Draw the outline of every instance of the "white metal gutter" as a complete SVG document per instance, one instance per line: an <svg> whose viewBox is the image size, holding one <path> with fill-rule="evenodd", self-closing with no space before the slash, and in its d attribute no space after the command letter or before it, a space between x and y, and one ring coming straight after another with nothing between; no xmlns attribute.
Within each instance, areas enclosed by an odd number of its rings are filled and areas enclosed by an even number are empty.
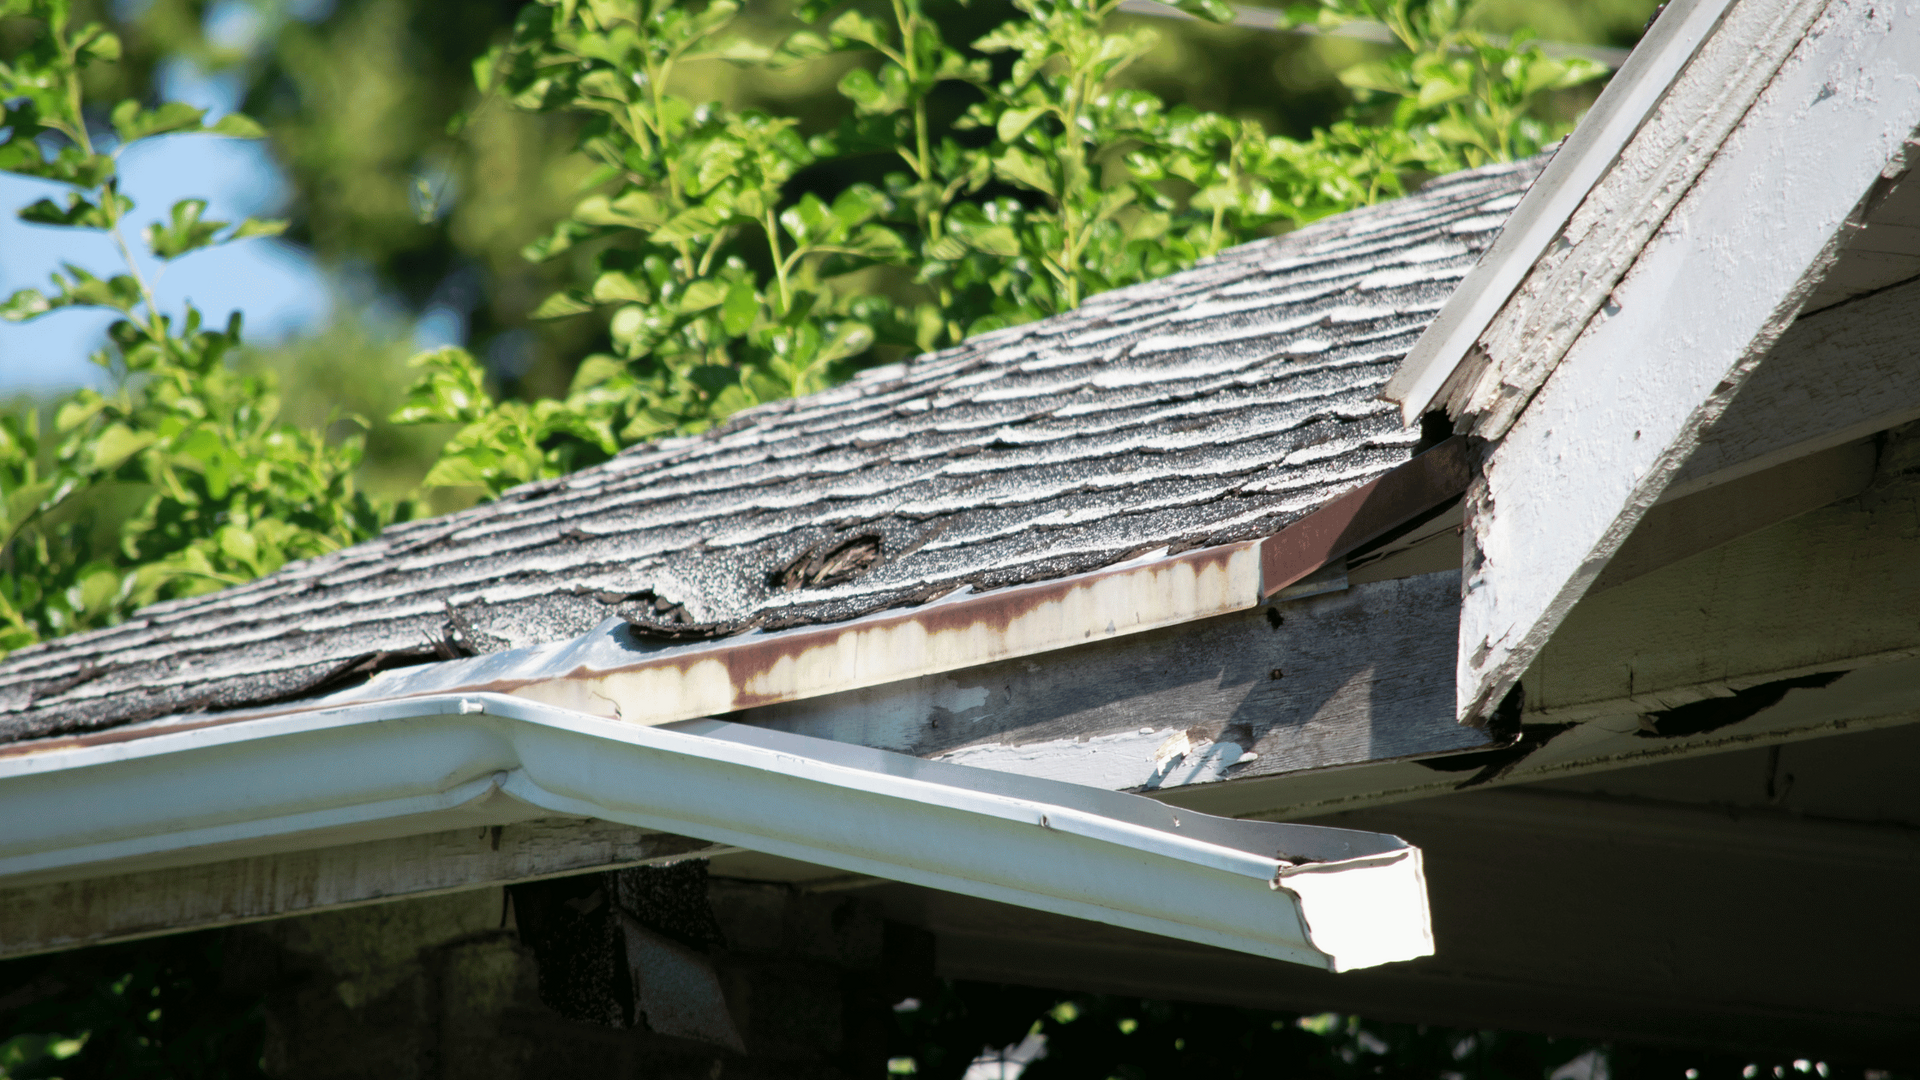
<svg viewBox="0 0 1920 1080"><path fill-rule="evenodd" d="M1548 251L1579 206L1610 168L1729 10L1735 0L1672 0L1521 200L1493 244L1464 279L1385 385L1380 396L1399 404L1409 425L1433 408L1451 376L1541 256Z"/></svg>
<svg viewBox="0 0 1920 1080"><path fill-rule="evenodd" d="M372 703L0 758L0 880L91 877L159 856L214 861L240 846L289 850L324 842L341 829L398 828L474 801L510 799L507 817L536 811L598 818L1337 971L1429 955L1432 943L1420 852L1396 837L1347 830L1216 818L1121 793L949 764L717 721L644 728L493 693Z"/></svg>

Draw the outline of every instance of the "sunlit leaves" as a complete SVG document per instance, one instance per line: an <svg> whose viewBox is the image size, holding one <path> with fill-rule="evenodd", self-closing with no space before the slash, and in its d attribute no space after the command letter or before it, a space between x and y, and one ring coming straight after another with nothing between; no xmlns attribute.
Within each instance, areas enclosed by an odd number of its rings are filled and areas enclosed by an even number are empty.
<svg viewBox="0 0 1920 1080"><path fill-rule="evenodd" d="M1329 0L1326 12L1334 19L1363 18L1385 22L1409 48L1385 59L1348 68L1339 76L1357 95L1363 107L1377 100L1392 101L1392 128L1424 138L1427 159L1435 171L1446 171L1534 153L1565 132L1541 123L1534 114L1535 99L1542 94L1573 87L1605 76L1606 67L1588 59L1548 57L1524 31L1501 43L1471 28L1466 7L1454 0Z"/></svg>
<svg viewBox="0 0 1920 1080"><path fill-rule="evenodd" d="M108 371L110 390L81 389L51 404L52 437L42 435L39 413L26 409L0 413L0 654L46 637L108 625L146 603L219 589L371 536L398 511L370 499L353 486L362 446L357 436L339 440L277 422L277 395L270 376L237 370L227 363L240 341L240 316L210 327L190 305L179 318L152 308L134 266L103 274L66 263L45 289L22 289L0 303L0 318L18 322L71 306L105 307L120 313L95 361ZM63 201L40 200L19 213L28 222L119 233L132 204L114 188L113 155L93 152L76 118L83 66L118 58L118 42L96 26L67 27L64 6L41 0L10 0L39 25L37 35L0 70L0 100L7 100L11 138L0 146L0 169L66 182L75 189ZM151 253L167 260L225 241L280 234L286 223L248 219L237 226L205 219L206 201L187 198L144 232ZM110 113L119 152L138 139L192 131L257 138L259 126L234 115L204 129L201 110L171 102L150 108L126 101ZM67 141L50 155L39 145L42 138Z"/></svg>
<svg viewBox="0 0 1920 1080"><path fill-rule="evenodd" d="M176 203L172 208L169 222L148 225L143 234L152 253L163 260L171 260L192 251L211 245L220 231L227 226L228 222L203 220L201 216L207 207L206 201L201 199L187 199Z"/></svg>
<svg viewBox="0 0 1920 1080"><path fill-rule="evenodd" d="M205 110L177 102L165 103L153 109L145 109L136 101L129 99L118 104L111 113L112 124L123 144L150 136L185 130L199 130Z"/></svg>
<svg viewBox="0 0 1920 1080"><path fill-rule="evenodd" d="M67 205L63 208L49 199L42 199L20 210L17 215L20 220L35 224L102 229L110 228L115 220L133 207L130 199L109 191L96 203L75 192L67 195Z"/></svg>

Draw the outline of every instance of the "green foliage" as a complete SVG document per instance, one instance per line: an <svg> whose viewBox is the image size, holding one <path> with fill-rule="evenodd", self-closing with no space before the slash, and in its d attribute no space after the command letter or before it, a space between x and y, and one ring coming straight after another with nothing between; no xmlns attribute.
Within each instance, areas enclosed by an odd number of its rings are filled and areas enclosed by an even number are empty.
<svg viewBox="0 0 1920 1080"><path fill-rule="evenodd" d="M1813 1059L1775 1052L1737 1052L1646 1046L1509 1031L1475 1030L1377 1021L1336 1013L1301 1015L1212 1005L1089 994L1064 995L1036 988L944 981L919 1001L894 1013L888 1073L924 1080L958 1080L981 1051L1017 1044L1031 1034L1045 1037L1045 1054L1020 1074L1027 1080L1225 1080L1276 1076L1320 1080L1345 1078L1540 1080L1563 1074L1725 1080L1759 1075L1906 1078L1912 1073L1827 1058L1815 1069Z"/></svg>
<svg viewBox="0 0 1920 1080"><path fill-rule="evenodd" d="M223 328L209 328L191 305L178 320L160 310L126 240L124 223L133 203L116 189L116 160L130 144L158 135L194 132L256 138L260 128L239 115L205 126L202 111L171 102L149 109L130 99L111 109L112 149L98 148L83 105L83 76L88 66L118 57L118 42L96 24L73 27L63 0L8 0L4 12L39 20L40 34L0 69L0 96L12 134L0 147L0 163L6 170L67 183L73 188L63 205L44 199L19 212L30 223L104 231L125 256L124 272L102 277L69 263L46 290L22 289L0 303L0 318L19 322L68 306L107 307L121 316L109 329L110 346L93 357L116 376L111 391L80 390L45 410L15 409L0 415L0 653L46 637L107 625L145 604L234 585L375 534L394 512L356 491L353 477L362 453L358 438L330 444L321 433L280 423L274 379L228 364L241 338L237 312ZM188 198L143 233L150 254L165 262L235 239L277 234L285 223L249 219L236 225L203 219L206 202Z"/></svg>
<svg viewBox="0 0 1920 1080"><path fill-rule="evenodd" d="M1391 24L1409 50L1342 74L1359 95L1348 115L1300 140L1267 133L1258 123L1165 103L1118 80L1155 45L1152 31L1110 27L1118 0L1014 0L1019 14L963 48L949 43L921 0L891 0L887 18L817 0L798 5L801 24L771 46L736 32L736 2L544 0L523 10L510 39L475 64L477 82L519 110L581 117L578 149L595 167L568 217L526 251L531 260L571 259L577 284L550 297L534 314L555 319L597 311L607 314L611 349L586 360L565 397L530 405L494 402L473 360L455 349L420 357L424 377L397 421L463 423L427 482L477 485L485 492L582 467L639 440L700 430L754 404L812 392L884 357L949 346L973 334L1070 310L1095 293L1165 276L1240 242L1402 192L1415 177L1534 152L1557 131L1534 115L1541 95L1602 75L1598 64L1550 59L1526 42L1496 46L1472 29L1456 0L1342 0L1295 14L1324 21L1375 17ZM688 70L706 61L780 70L857 58L837 84L847 112L835 130L803 138L797 120L687 97ZM823 177L850 177L847 163L887 161L877 184L851 178L822 190ZM1183 5L1209 19L1230 13L1211 0ZM958 112L934 107L957 92L971 102Z"/></svg>
<svg viewBox="0 0 1920 1080"><path fill-rule="evenodd" d="M204 932L7 961L0 965L0 984L8 987L7 1036L0 1036L0 1076L13 1080L56 1077L65 1080L247 1080L266 1077L261 1065L266 1036L265 1011L258 997L234 987L221 933Z"/></svg>
<svg viewBox="0 0 1920 1080"><path fill-rule="evenodd" d="M1531 32L1522 30L1500 45L1472 26L1473 5L1462 0L1327 0L1324 6L1296 9L1295 17L1332 25L1350 19L1369 19L1386 24L1407 50L1379 61L1358 65L1341 72L1342 82L1355 91L1362 108L1378 100L1392 102L1392 128L1425 133L1429 138L1428 167L1444 172L1532 155L1563 135L1565 130L1546 124L1531 112L1538 95L1575 86L1605 76L1606 68L1594 61L1576 57L1552 58L1533 45Z"/></svg>

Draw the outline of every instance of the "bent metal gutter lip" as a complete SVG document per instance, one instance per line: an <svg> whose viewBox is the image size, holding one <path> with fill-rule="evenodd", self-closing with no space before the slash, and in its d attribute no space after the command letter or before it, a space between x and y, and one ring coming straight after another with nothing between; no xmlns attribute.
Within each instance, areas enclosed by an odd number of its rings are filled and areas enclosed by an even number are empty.
<svg viewBox="0 0 1920 1080"><path fill-rule="evenodd" d="M156 859L216 862L238 850L292 850L338 830L405 825L431 831L439 815L503 795L549 814L592 817L1328 969L1345 970L1431 954L1432 942L1420 852L1395 836L1335 828L1218 818L1133 795L940 762L720 721L646 729L502 695L481 694L378 702L0 762L0 875L18 881L89 876ZM1305 859L1313 873L1290 872L1290 863Z"/></svg>
<svg viewBox="0 0 1920 1080"><path fill-rule="evenodd" d="M1473 451L1467 438L1456 435L1319 507L1266 538L1133 560L1075 576L978 593L961 591L913 608L880 612L846 622L746 634L727 639L660 646L639 641L617 618L574 640L381 672L358 687L294 703L172 718L93 733L0 745L0 758L354 704L453 693L502 693L643 726L737 713L758 707L880 685L1053 651L1254 608L1354 550L1464 492L1472 471Z"/></svg>

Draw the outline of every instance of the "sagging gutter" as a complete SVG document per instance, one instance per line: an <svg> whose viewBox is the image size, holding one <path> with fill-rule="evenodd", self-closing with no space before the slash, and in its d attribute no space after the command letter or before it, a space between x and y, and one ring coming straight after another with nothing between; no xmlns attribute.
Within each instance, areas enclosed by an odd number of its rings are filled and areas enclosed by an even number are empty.
<svg viewBox="0 0 1920 1080"><path fill-rule="evenodd" d="M694 643L663 645L641 641L618 619L570 641L382 672L361 686L320 698L268 708L177 718L93 734L0 746L0 756L150 737L155 734L316 709L457 693L499 693L644 726L708 717L970 668L1246 610L1281 597L1345 555L1462 494L1471 478L1473 450L1465 437L1453 437L1349 491L1266 538L1142 559L1090 573L983 593L959 592L937 601L840 623Z"/></svg>
<svg viewBox="0 0 1920 1080"><path fill-rule="evenodd" d="M217 859L236 845L302 847L334 830L391 825L500 795L550 814L592 817L762 851L808 862L1338 971L1429 955L1432 945L1420 852L1394 836L1335 829L1215 818L1114 792L960 766L717 721L698 721L674 728L640 727L504 695L471 694L368 703L0 759L0 881L113 873L117 865L168 854Z"/></svg>

